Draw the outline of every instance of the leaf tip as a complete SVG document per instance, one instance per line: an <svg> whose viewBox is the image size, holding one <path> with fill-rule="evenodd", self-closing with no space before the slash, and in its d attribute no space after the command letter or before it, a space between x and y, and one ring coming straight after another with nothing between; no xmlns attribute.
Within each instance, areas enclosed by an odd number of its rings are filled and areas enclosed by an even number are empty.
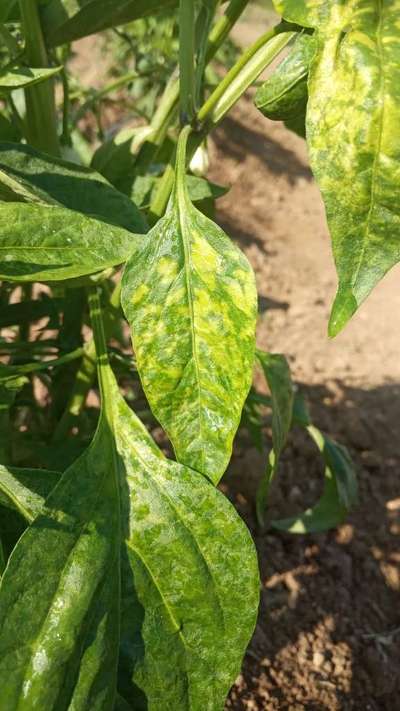
<svg viewBox="0 0 400 711"><path fill-rule="evenodd" d="M336 337L343 329L356 311L359 305L351 290L347 288L343 289L339 288L332 309L328 327L328 334L330 338Z"/></svg>

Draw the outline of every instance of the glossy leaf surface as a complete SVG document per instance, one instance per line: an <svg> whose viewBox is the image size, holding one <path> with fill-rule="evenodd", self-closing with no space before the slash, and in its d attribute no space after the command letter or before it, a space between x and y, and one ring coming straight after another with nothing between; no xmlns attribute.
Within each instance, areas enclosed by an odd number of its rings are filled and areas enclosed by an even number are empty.
<svg viewBox="0 0 400 711"><path fill-rule="evenodd" d="M121 397L111 372L104 394L112 406L115 437L120 460L122 487L129 495L122 502L125 544L123 586L120 673L124 680L120 692L133 708L137 708L137 686L146 697L148 711L197 711L222 709L226 695L238 672L244 652L254 628L259 598L259 583L255 550L246 527L226 498L198 473L164 458L143 426Z"/></svg>
<svg viewBox="0 0 400 711"><path fill-rule="evenodd" d="M0 203L0 278L5 280L24 281L53 281L86 275L123 262L130 256L137 246L139 237L123 229L112 226L65 208L18 203Z"/></svg>
<svg viewBox="0 0 400 711"><path fill-rule="evenodd" d="M43 8L42 16L45 35L49 46L57 46L103 30L112 27L124 24L145 16L174 7L178 4L178 0L51 0Z"/></svg>
<svg viewBox="0 0 400 711"><path fill-rule="evenodd" d="M28 146L0 142L0 198L4 200L33 202L63 206L129 230L135 233L142 233L146 231L145 221L135 204L126 196L116 190L96 171L59 159L51 157Z"/></svg>
<svg viewBox="0 0 400 711"><path fill-rule="evenodd" d="M123 278L122 304L133 331L133 341L139 373L152 410L170 437L179 461L205 474L215 483L220 479L229 461L233 438L239 423L243 405L251 384L255 345L256 293L254 274L245 257L220 228L195 209L189 199L184 175L185 143L181 137L178 152L178 176L168 212L148 234L143 246L127 264Z"/></svg>
<svg viewBox="0 0 400 711"><path fill-rule="evenodd" d="M260 524L264 523L265 512L270 484L277 470L281 453L285 445L292 423L293 414L294 392L291 376L290 369L285 357L279 354L272 354L265 352L257 351L257 357L266 379L271 394L273 447L268 459L267 470L258 490L256 504L258 520Z"/></svg>
<svg viewBox="0 0 400 711"><path fill-rule="evenodd" d="M13 91L16 89L27 87L48 79L60 71L61 67L47 68L32 68L20 67L16 69L10 69L6 72L0 72L0 93L5 92Z"/></svg>
<svg viewBox="0 0 400 711"><path fill-rule="evenodd" d="M294 534L301 534L325 531L335 527L342 523L352 507L356 505L358 498L356 477L353 464L346 449L326 436L314 426L308 425L307 430L319 449L323 457L325 465L324 480L324 490L322 496L315 506L296 516L271 522L271 526L279 530L284 530Z"/></svg>
<svg viewBox="0 0 400 711"><path fill-rule="evenodd" d="M44 501L58 482L61 476L58 472L44 470L7 467L0 465L0 504L18 511L28 522L32 522L41 511L44 505Z"/></svg>
<svg viewBox="0 0 400 711"><path fill-rule="evenodd" d="M275 71L263 84L257 91L255 98L255 105L265 116L273 120L294 120L301 116L305 123L305 116L308 97L307 83L310 64L316 48L315 36L302 32L297 38L289 54L281 63Z"/></svg>
<svg viewBox="0 0 400 711"><path fill-rule="evenodd" d="M396 197L399 178L400 144L398 126L400 119L400 94L398 76L399 57L398 3L359 2L341 3L331 0L320 12L319 51L313 64L309 82L310 97L307 121L307 131L312 167L321 188L333 241L334 254L339 277L339 286L330 321L330 335L337 334L380 279L400 258L400 214Z"/></svg>
<svg viewBox="0 0 400 711"><path fill-rule="evenodd" d="M119 486L114 445L104 414L92 445L65 473L46 501L45 508L20 539L10 558L0 586L0 710L18 709L22 711L38 708L57 711L68 708L79 711L111 709L114 704L119 636L119 559L120 543Z"/></svg>

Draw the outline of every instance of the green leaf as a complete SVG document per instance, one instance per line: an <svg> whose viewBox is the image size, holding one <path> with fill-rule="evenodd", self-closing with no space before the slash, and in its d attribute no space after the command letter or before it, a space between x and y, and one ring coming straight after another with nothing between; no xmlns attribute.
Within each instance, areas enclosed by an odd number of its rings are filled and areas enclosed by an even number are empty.
<svg viewBox="0 0 400 711"><path fill-rule="evenodd" d="M16 4L17 0L1 0L0 5L0 23L4 23L8 18L11 12L11 11Z"/></svg>
<svg viewBox="0 0 400 711"><path fill-rule="evenodd" d="M177 177L168 212L149 233L141 249L127 263L122 282L122 305L133 331L133 341L139 373L152 411L165 429L174 447L178 460L205 474L216 484L229 462L233 438L240 421L242 408L251 384L254 356L257 301L254 274L245 257L219 227L194 208L189 198L184 174L185 152L185 136L183 133L178 146Z"/></svg>
<svg viewBox="0 0 400 711"><path fill-rule="evenodd" d="M14 660L21 666L31 650L25 647L29 629L49 623L41 617L50 582L40 585L41 577L51 570L53 584L60 574L54 568L55 547L62 535L69 539L76 530L75 518L80 525L81 537L70 551L70 563L82 586L96 586L95 576L105 541L96 539L103 533L109 541L110 534L98 518L108 505L110 519L114 510L114 495L101 486L112 487L116 467L120 480L122 551L122 590L119 691L121 708L176 709L183 711L222 710L226 695L240 668L241 660L255 625L259 596L259 583L256 552L248 531L230 503L205 477L164 457L142 424L124 401L104 356L105 348L98 348L100 380L103 400L101 424L93 444L86 454L66 472L47 500L44 510L18 544L11 558L0 592L0 621L6 593L18 608L19 618L11 647L11 621L18 618L5 609L6 623L0 634L0 680L1 686L0 711L18 707L9 689L19 675ZM51 640L40 634L34 646L37 676L25 678L35 684L37 708L56 709L68 706L81 711L112 708L112 704L75 700L76 691L71 687L54 702L55 686L64 670L59 663L58 647L75 639L83 610L82 603L73 607L74 600L65 597L68 588L60 586L59 615ZM25 594L18 597L18 579L31 564L35 553L35 570L28 582L24 576ZM41 522L40 530L45 538L40 549L32 540L22 547L30 531L37 531ZM98 305L92 296L92 312L96 343L98 339ZM21 473L14 471L13 495L22 486ZM110 585L119 576L109 563L107 579ZM85 536L88 545L76 561L75 553ZM84 658L78 678L84 678L88 672ZM35 480L33 472L24 481L30 488ZM52 682L46 686L44 673L53 674ZM117 453L116 461L110 461L114 445ZM4 638L10 646L8 655L4 651ZM104 672L103 685L112 683ZM94 500L91 490L96 488L98 497ZM36 491L32 506L38 505ZM90 513L92 524L84 523ZM25 491L23 499L33 501ZM57 520L50 514L57 510ZM76 649L76 665L80 659Z"/></svg>
<svg viewBox="0 0 400 711"><path fill-rule="evenodd" d="M294 534L301 534L325 531L335 527L343 522L351 508L357 504L358 497L356 476L353 464L346 448L338 444L326 436L314 426L308 425L307 430L322 454L325 464L325 484L322 496L315 506L296 516L271 522L271 526L279 530L284 530Z"/></svg>
<svg viewBox="0 0 400 711"><path fill-rule="evenodd" d="M322 5L328 5L332 0L273 0L273 3L277 12L286 20L290 22L293 22L305 27L315 27L317 14ZM337 3L337 0L332 1Z"/></svg>
<svg viewBox="0 0 400 711"><path fill-rule="evenodd" d="M54 47L109 28L124 24L149 15L175 7L179 0L120 0L116 3L116 0L51 0L43 7L42 14L43 27L48 45Z"/></svg>
<svg viewBox="0 0 400 711"><path fill-rule="evenodd" d="M346 3L332 1L315 3L314 20L318 20L318 52L313 62L310 75L307 132L311 165L322 192L333 242L333 250L339 278L339 287L330 319L329 334L334 337L346 324L352 315L387 271L400 260L400 214L396 197L399 178L400 145L397 128L400 122L399 53L397 34L398 7L392 3Z"/></svg>
<svg viewBox="0 0 400 711"><path fill-rule="evenodd" d="M0 710L38 708L57 711L66 707L79 711L111 709L114 703L119 639L119 562L120 540L119 485L114 442L106 416L103 412L96 435L90 447L66 472L48 498L44 509L22 536L9 559L0 587Z"/></svg>
<svg viewBox="0 0 400 711"><path fill-rule="evenodd" d="M257 358L260 363L271 394L272 418L272 428L273 448L270 453L266 472L260 484L256 498L256 507L259 524L264 525L266 508L269 488L278 468L281 453L286 443L292 424L294 400L294 390L289 366L285 357L279 354L272 354L257 350Z"/></svg>
<svg viewBox="0 0 400 711"><path fill-rule="evenodd" d="M62 69L59 65L58 67L46 68L32 68L20 67L13 69L9 69L5 72L0 72L0 93L12 91L39 83L48 79L56 74Z"/></svg>
<svg viewBox="0 0 400 711"><path fill-rule="evenodd" d="M93 170L59 159L51 157L36 150L29 146L6 143L0 143L0 198L11 201L20 200L42 204L50 204L62 206L129 230L135 233L145 233L147 228L144 219L136 206L129 198L113 188L102 175Z"/></svg>
<svg viewBox="0 0 400 711"><path fill-rule="evenodd" d="M10 120L0 113L0 141L18 141L21 137L18 127Z"/></svg>
<svg viewBox="0 0 400 711"><path fill-rule="evenodd" d="M138 246L138 236L120 228L112 226L65 208L19 203L0 203L0 278L12 281L54 281L86 275L124 262Z"/></svg>
<svg viewBox="0 0 400 711"><path fill-rule="evenodd" d="M308 96L307 82L310 65L316 49L316 41L314 35L300 33L297 38L289 54L281 63L272 75L257 90L255 98L255 105L265 116L273 120L292 121L301 118L304 125Z"/></svg>
<svg viewBox="0 0 400 711"><path fill-rule="evenodd" d="M164 458L143 426L121 397L116 383L110 374L105 395L113 410L114 429L121 465L121 475L129 492L129 501L125 516L125 563L122 568L122 618L120 664L120 693L134 709L139 709L138 688L146 698L148 711L157 711L161 708L188 711L223 708L226 695L240 670L241 661L255 625L259 596L259 581L255 549L248 531L227 499L203 477L188 468Z"/></svg>
<svg viewBox="0 0 400 711"><path fill-rule="evenodd" d="M31 522L38 516L44 505L44 501L58 482L61 476L58 472L35 469L26 469L11 467L7 467L0 465L0 505L13 509L20 513L26 521Z"/></svg>

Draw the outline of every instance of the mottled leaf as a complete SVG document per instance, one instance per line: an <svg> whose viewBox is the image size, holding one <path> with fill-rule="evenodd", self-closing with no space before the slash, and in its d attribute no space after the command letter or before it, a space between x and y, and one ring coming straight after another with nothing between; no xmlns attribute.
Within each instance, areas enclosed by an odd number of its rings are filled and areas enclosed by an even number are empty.
<svg viewBox="0 0 400 711"><path fill-rule="evenodd" d="M267 501L270 484L277 470L281 453L285 445L292 424L294 397L294 390L289 366L285 357L279 354L272 354L257 350L257 358L261 366L271 394L273 447L268 458L267 469L259 487L256 498L256 507L258 520L260 525L264 524Z"/></svg>
<svg viewBox="0 0 400 711"><path fill-rule="evenodd" d="M6 143L0 143L0 198L4 200L59 205L129 230L135 233L145 233L147 228L144 219L135 204L127 197L111 186L104 177L95 171L42 153L29 146Z"/></svg>
<svg viewBox="0 0 400 711"><path fill-rule="evenodd" d="M330 321L330 335L336 335L382 277L400 258L400 217L397 194L400 171L400 144L398 128L400 120L399 57L400 59L397 3L380 3L363 0L346 4L332 0L326 4L319 32L319 50L312 67L309 86L310 95L307 120L307 133L312 167L321 188L333 241L333 249L339 277L339 286Z"/></svg>
<svg viewBox="0 0 400 711"><path fill-rule="evenodd" d="M349 511L357 502L357 481L352 461L345 447L338 444L326 436L314 426L310 425L306 429L317 445L323 457L325 465L324 482L324 490L322 496L315 506L296 516L271 522L271 527L296 534L300 534L325 531L337 526L344 521Z"/></svg>
<svg viewBox="0 0 400 711"><path fill-rule="evenodd" d="M179 140L176 183L167 213L148 234L143 246L127 264L123 277L122 304L133 331L133 341L140 377L152 410L170 437L179 461L205 474L215 483L221 478L230 458L233 438L239 423L243 405L251 384L255 342L255 329L257 305L254 275L245 257L219 227L194 208L189 198L184 174L185 154L185 131Z"/></svg>
<svg viewBox="0 0 400 711"><path fill-rule="evenodd" d="M273 73L257 90L255 98L255 105L265 116L273 120L291 121L302 118L304 124L308 97L308 91L307 86L310 64L316 48L316 43L314 35L300 33L297 38L290 52Z"/></svg>
<svg viewBox="0 0 400 711"><path fill-rule="evenodd" d="M57 472L45 470L8 467L0 465L0 504L18 511L26 521L31 522L41 511L44 505L44 501L58 482L61 475Z"/></svg>
<svg viewBox="0 0 400 711"><path fill-rule="evenodd" d="M112 226L65 208L19 203L0 203L0 278L15 281L51 281L71 278L93 273L125 261L137 247L139 236L117 227Z"/></svg>
<svg viewBox="0 0 400 711"><path fill-rule="evenodd" d="M0 93L12 91L39 83L48 79L58 73L61 69L61 67L44 68L37 68L17 67L19 68L9 69L5 72L0 72Z"/></svg>
<svg viewBox="0 0 400 711"><path fill-rule="evenodd" d="M328 6L331 0L273 0L273 3L277 12L287 21L293 22L305 27L314 27L320 9L324 4Z"/></svg>
<svg viewBox="0 0 400 711"><path fill-rule="evenodd" d="M242 658L255 625L259 596L259 583L255 550L247 529L225 497L198 473L164 458L143 426L121 397L111 373L106 395L112 406L116 441L121 463L121 475L129 492L125 514L125 551L124 555L120 671L120 692L135 710L143 708L138 699L138 689L148 710L217 711L223 708L226 695L239 672Z"/></svg>
<svg viewBox="0 0 400 711"><path fill-rule="evenodd" d="M120 545L119 484L114 443L104 412L97 433L91 446L66 472L47 500L44 509L22 536L11 555L0 585L0 711L39 709L49 711L69 708L78 711L96 710L105 711L114 706L119 636L119 557Z"/></svg>
<svg viewBox="0 0 400 711"><path fill-rule="evenodd" d="M106 29L127 23L142 17L177 6L179 0L120 0L116 3L116 0L51 0L43 7L42 14L43 27L49 46L57 46Z"/></svg>

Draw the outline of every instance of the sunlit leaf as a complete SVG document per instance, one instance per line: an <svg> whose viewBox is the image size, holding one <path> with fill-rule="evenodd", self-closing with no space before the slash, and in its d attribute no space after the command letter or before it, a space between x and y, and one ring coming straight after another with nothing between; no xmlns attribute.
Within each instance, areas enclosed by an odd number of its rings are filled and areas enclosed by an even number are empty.
<svg viewBox="0 0 400 711"><path fill-rule="evenodd" d="M0 143L0 199L12 201L16 200L35 203L59 205L124 228L136 233L146 232L146 225L144 219L134 203L127 197L114 188L96 171L41 153L29 146L6 143Z"/></svg>
<svg viewBox="0 0 400 711"><path fill-rule="evenodd" d="M255 98L255 105L265 116L273 120L292 121L301 120L305 125L305 119L308 96L307 82L310 64L316 48L315 36L301 32L297 38L290 52L273 73L258 89Z"/></svg>
<svg viewBox="0 0 400 711"><path fill-rule="evenodd" d="M189 198L184 174L185 144L181 137L178 151L177 180L167 213L148 234L143 246L127 264L123 275L122 304L130 324L140 377L152 410L170 437L179 461L205 474L215 483L221 478L230 458L233 438L240 421L242 408L251 384L255 345L256 293L254 274L245 257L220 228L194 208Z"/></svg>
<svg viewBox="0 0 400 711"><path fill-rule="evenodd" d="M139 236L122 229L88 217L82 214L64 208L20 203L0 203L0 278L13 281L51 281L71 278L93 273L125 261L137 247Z"/></svg>
<svg viewBox="0 0 400 711"><path fill-rule="evenodd" d="M33 68L19 67L14 69L9 69L5 72L0 72L0 93L12 91L33 85L46 80L58 73L61 69L61 67L44 68Z"/></svg>

